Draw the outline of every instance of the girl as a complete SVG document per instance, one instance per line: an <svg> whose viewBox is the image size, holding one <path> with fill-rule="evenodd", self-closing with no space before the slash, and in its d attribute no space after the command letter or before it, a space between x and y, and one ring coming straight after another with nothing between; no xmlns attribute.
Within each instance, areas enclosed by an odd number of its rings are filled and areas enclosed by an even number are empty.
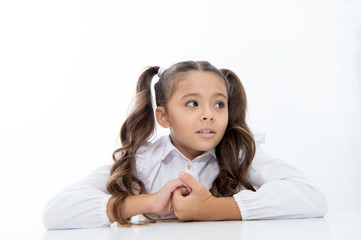
<svg viewBox="0 0 361 240"><path fill-rule="evenodd" d="M44 224L47 229L97 227L107 226L114 222L122 224L130 224L130 218L141 214L151 221L160 217L167 218L177 217L180 221L195 220L230 220L273 219L323 217L327 210L327 204L323 195L315 185L296 169L282 161L266 155L260 146L263 142L262 137L252 135L246 123L246 94L238 77L230 70L216 68L207 62L198 62L188 61L175 64L163 72L159 67L151 67L145 70L138 80L136 102L133 110L122 126L120 134L122 146L113 153L114 164L105 166L97 170L81 181L64 189L49 201L45 209ZM153 143L149 143L155 128L155 118L159 125L170 130L170 135L162 137ZM151 82L156 73L160 77L155 86L156 110L152 106Z"/></svg>

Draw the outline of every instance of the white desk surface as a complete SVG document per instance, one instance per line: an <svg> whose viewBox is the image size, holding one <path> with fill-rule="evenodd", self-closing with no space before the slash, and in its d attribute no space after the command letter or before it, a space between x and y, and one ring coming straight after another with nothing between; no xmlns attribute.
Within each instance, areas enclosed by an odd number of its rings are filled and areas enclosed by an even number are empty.
<svg viewBox="0 0 361 240"><path fill-rule="evenodd" d="M361 212L356 213L334 214L328 214L325 218L311 219L279 220L245 221L228 221L206 222L178 222L174 221L164 222L159 222L142 226L124 227L113 227L86 229L60 230L47 231L41 226L40 221L27 222L29 224L19 223L7 224L0 229L0 239L33 239L54 240L67 239L65 240L82 239L93 240L105 239L109 240L132 239L145 239L149 240L176 239L186 240L197 239L215 239L220 240L225 239L229 240L236 239L248 240L261 239L293 240L302 239L313 240L336 239L361 240Z"/></svg>

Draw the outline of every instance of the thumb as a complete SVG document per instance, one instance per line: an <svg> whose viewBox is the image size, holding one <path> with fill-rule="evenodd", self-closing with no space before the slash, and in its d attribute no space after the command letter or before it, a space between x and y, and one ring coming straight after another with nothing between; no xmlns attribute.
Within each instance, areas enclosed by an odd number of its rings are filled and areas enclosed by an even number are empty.
<svg viewBox="0 0 361 240"><path fill-rule="evenodd" d="M173 193L173 198L175 197L179 198L177 197L182 197L183 196L182 191L179 187L178 189L176 189Z"/></svg>
<svg viewBox="0 0 361 240"><path fill-rule="evenodd" d="M191 188L191 190L195 190L197 191L202 185L198 180L191 175L186 173L183 171L182 170L179 174L180 178L185 184Z"/></svg>

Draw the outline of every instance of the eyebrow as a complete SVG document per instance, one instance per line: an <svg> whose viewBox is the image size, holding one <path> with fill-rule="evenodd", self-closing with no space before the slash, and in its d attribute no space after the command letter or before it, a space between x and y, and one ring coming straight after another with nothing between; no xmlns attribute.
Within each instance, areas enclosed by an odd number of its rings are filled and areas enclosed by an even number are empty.
<svg viewBox="0 0 361 240"><path fill-rule="evenodd" d="M198 93L188 93L190 94L185 94L185 95L181 97L181 99L189 97L200 97L202 96ZM228 99L227 96L222 93L216 93L212 95L212 98L220 97L219 96L224 98L227 99Z"/></svg>

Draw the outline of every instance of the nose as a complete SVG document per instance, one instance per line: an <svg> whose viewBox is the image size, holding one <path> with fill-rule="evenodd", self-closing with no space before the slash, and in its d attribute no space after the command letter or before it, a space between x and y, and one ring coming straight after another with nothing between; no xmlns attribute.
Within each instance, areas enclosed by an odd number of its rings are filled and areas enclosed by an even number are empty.
<svg viewBox="0 0 361 240"><path fill-rule="evenodd" d="M210 121L214 121L214 118L213 117L209 117L203 116L203 118L201 119L205 121L209 119Z"/></svg>
<svg viewBox="0 0 361 240"><path fill-rule="evenodd" d="M212 123L215 119L214 120L214 115L211 109L207 108L205 108L203 113L201 117L202 120L205 121L212 121Z"/></svg>

